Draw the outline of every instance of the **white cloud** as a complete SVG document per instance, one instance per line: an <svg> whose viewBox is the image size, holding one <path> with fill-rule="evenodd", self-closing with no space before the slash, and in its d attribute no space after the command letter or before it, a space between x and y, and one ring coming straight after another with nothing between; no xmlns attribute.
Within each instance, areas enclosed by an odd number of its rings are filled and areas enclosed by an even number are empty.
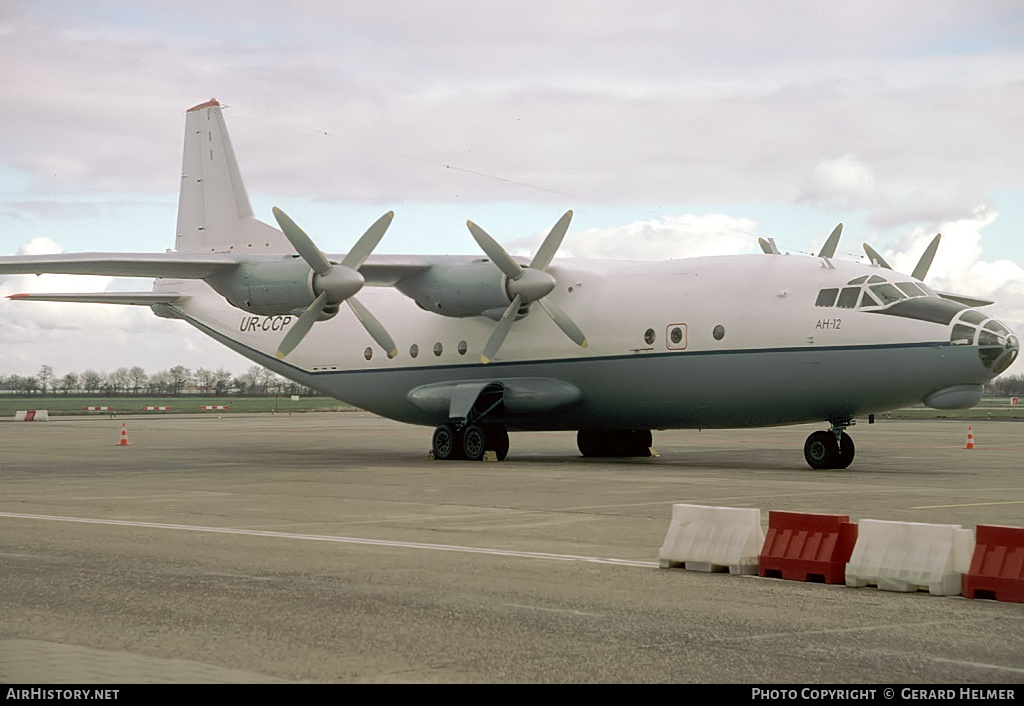
<svg viewBox="0 0 1024 706"><path fill-rule="evenodd" d="M279 2L225 0L191 14L175 4L108 1L91 4L0 3L0 62L5 68L5 95L0 114L0 251L10 252L8 238L24 239L46 214L50 234L74 232L86 216L114 221L107 200L160 193L166 206L177 194L184 109L215 96L229 105L228 124L249 192L285 197L386 203L400 213L402 203L575 205L575 199L643 210L653 205L716 204L701 213L751 213L743 204L800 203L826 211L832 223L865 210L877 244L898 241L910 268L934 231L947 236L933 270L951 289L1016 293L1014 264L984 261L981 234L989 221L970 210L994 194L1024 194L1019 116L1024 90L1018 2L872 2L847 5L682 2L630 4L597 1L581 13L576 3L395 2L370 4L297 0L282 14ZM751 250L753 221L726 215L660 219L571 233L559 255L658 258ZM66 331L92 317L109 331L141 324L132 315L165 327L144 310L20 304L49 315ZM101 239L66 241L79 250L137 249L138 232L120 221ZM98 291L111 281L6 279L3 291L57 289ZM17 175L27 186L12 189L7 175ZM3 303L0 326L14 305ZM174 238L170 219L162 243Z"/></svg>
<svg viewBox="0 0 1024 706"><path fill-rule="evenodd" d="M736 254L748 250L757 225L753 220L718 214L669 216L655 220L639 221L618 227L590 229L574 234L565 243L559 254L568 257L622 260L661 260L709 255Z"/></svg>
<svg viewBox="0 0 1024 706"><path fill-rule="evenodd" d="M878 205L882 199L882 193L875 174L852 154L847 154L839 158L821 161L817 164L811 177L805 181L797 198L798 201L809 202L825 210L845 210L863 208Z"/></svg>

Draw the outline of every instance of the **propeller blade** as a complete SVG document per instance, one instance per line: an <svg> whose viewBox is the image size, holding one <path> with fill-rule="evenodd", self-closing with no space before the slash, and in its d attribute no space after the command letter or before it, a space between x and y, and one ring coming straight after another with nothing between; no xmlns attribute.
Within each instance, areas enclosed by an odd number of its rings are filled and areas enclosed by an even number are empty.
<svg viewBox="0 0 1024 706"><path fill-rule="evenodd" d="M377 246L390 225L394 217L394 211L389 211L372 224L352 248L342 261L341 265L357 270Z"/></svg>
<svg viewBox="0 0 1024 706"><path fill-rule="evenodd" d="M759 237L758 240L759 245L764 253L770 255L777 255L781 254L772 238L766 239Z"/></svg>
<svg viewBox="0 0 1024 706"><path fill-rule="evenodd" d="M882 257L878 252L865 242L863 246L868 258L876 263L883 268L892 270L893 269Z"/></svg>
<svg viewBox="0 0 1024 706"><path fill-rule="evenodd" d="M937 234L925 250L912 273L912 277L920 281L924 280L932 263L941 239L941 234Z"/></svg>
<svg viewBox="0 0 1024 706"><path fill-rule="evenodd" d="M589 345L586 337L575 323L556 305L552 302L546 302L542 299L537 302L565 334L578 345L585 348Z"/></svg>
<svg viewBox="0 0 1024 706"><path fill-rule="evenodd" d="M322 276L330 272L332 265L304 231L279 208L273 207L273 213L283 233L298 253L314 272Z"/></svg>
<svg viewBox="0 0 1024 706"><path fill-rule="evenodd" d="M827 239L818 256L824 258L834 258L843 228L842 222L836 226Z"/></svg>
<svg viewBox="0 0 1024 706"><path fill-rule="evenodd" d="M487 342L485 345L481 358L482 363L487 364L496 354L500 348L508 334L517 314L522 301L522 295L517 295L511 303L502 316Z"/></svg>
<svg viewBox="0 0 1024 706"><path fill-rule="evenodd" d="M327 292L321 292L314 301L299 318L289 330L280 344L276 354L277 359L282 359L294 350L308 333L321 314L327 302Z"/></svg>
<svg viewBox="0 0 1024 706"><path fill-rule="evenodd" d="M548 234L532 260L530 267L542 270L546 270L552 260L566 233L570 222L573 216L573 211L569 210L558 221Z"/></svg>
<svg viewBox="0 0 1024 706"><path fill-rule="evenodd" d="M522 276L523 270L493 238L482 229L471 221L467 221L467 225L473 237L484 252L510 280L515 280Z"/></svg>
<svg viewBox="0 0 1024 706"><path fill-rule="evenodd" d="M385 351L389 359L396 357L398 353L397 346L381 323L353 296L345 300L357 318L371 336Z"/></svg>

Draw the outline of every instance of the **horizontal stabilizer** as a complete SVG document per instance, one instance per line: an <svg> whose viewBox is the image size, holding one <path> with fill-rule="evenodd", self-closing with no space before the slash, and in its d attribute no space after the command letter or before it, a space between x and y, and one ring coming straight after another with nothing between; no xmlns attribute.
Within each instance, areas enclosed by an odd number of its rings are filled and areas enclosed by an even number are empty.
<svg viewBox="0 0 1024 706"><path fill-rule="evenodd" d="M205 279L213 275L224 272L244 263L291 260L293 256L258 254L234 255L230 254L152 253L76 253L30 256L11 256L0 258L0 275L29 274L70 274L102 276L189 279ZM417 256L373 256L358 268L369 286L391 286L402 279L425 271L444 258ZM330 262L336 264L341 261L338 255L326 255Z"/></svg>
<svg viewBox="0 0 1024 706"><path fill-rule="evenodd" d="M235 266L241 261L239 257L232 255L165 253L77 253L34 256L13 256L0 259L0 275L15 274L72 274L123 277L202 279Z"/></svg>
<svg viewBox="0 0 1024 706"><path fill-rule="evenodd" d="M66 293L21 293L8 296L11 300L111 304L149 306L156 304L168 304L187 299L189 295L182 295L175 293L134 292L106 292L104 293L86 293L82 294Z"/></svg>

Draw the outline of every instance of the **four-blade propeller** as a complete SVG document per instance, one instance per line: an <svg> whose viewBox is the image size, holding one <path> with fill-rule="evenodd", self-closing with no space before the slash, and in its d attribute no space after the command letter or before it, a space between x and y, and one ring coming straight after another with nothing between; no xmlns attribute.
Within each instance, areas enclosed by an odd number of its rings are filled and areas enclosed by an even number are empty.
<svg viewBox="0 0 1024 706"><path fill-rule="evenodd" d="M505 311L484 347L481 359L484 364L488 363L498 352L522 308L536 302L565 334L579 346L584 347L588 345L586 337L572 319L553 303L544 299L556 286L555 278L546 271L566 233L573 214L571 210L563 215L551 230L527 268L522 267L487 233L471 221L466 222L472 235L481 248L506 277L506 292L512 301Z"/></svg>
<svg viewBox="0 0 1024 706"><path fill-rule="evenodd" d="M923 281L933 261L941 239L941 234L937 234L932 240L927 247L919 260L912 273L912 277L919 281ZM868 258L880 266L886 269L893 269L889 263L885 261L883 257L867 243L863 243L863 247Z"/></svg>
<svg viewBox="0 0 1024 706"><path fill-rule="evenodd" d="M275 207L273 213L281 229L294 248L313 271L312 286L316 298L293 325L280 343L276 356L280 359L288 355L304 338L329 307L336 309L343 302L347 303L369 334L386 352L389 359L397 356L397 347L383 326L354 296L363 287L364 279L358 270L380 241L395 215L391 210L375 222L359 239L339 265L331 264L307 234L282 211Z"/></svg>

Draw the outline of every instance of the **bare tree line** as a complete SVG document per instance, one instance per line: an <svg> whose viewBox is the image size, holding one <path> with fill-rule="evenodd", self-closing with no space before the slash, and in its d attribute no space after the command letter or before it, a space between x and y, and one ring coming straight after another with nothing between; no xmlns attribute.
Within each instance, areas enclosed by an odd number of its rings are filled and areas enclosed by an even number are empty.
<svg viewBox="0 0 1024 706"><path fill-rule="evenodd" d="M123 367L108 373L89 369L80 373L70 372L59 378L50 365L43 365L35 376L0 375L0 389L22 394L125 396L141 395L174 396L185 394L200 394L216 396L230 395L309 394L309 389L288 380L259 365L251 366L244 374L236 375L223 368L216 370L198 368L193 371L181 365L149 375L141 366Z"/></svg>

